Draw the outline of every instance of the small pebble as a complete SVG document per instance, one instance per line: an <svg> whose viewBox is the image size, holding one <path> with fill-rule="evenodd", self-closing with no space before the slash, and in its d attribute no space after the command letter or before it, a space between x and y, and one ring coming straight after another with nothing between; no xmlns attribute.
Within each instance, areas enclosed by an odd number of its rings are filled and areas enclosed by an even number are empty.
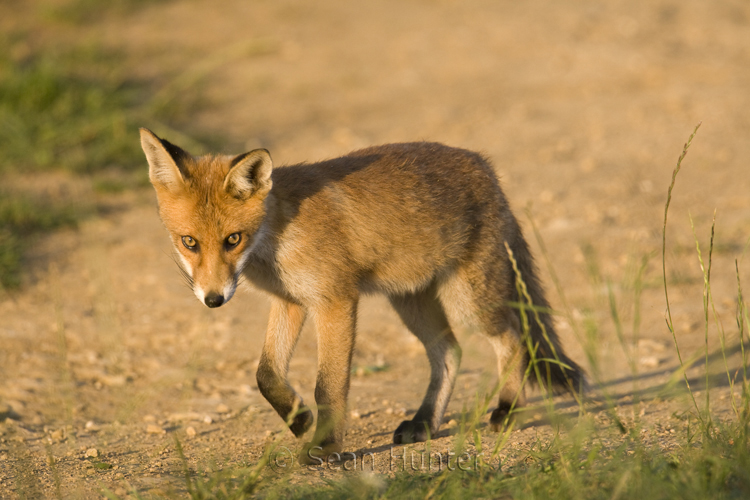
<svg viewBox="0 0 750 500"><path fill-rule="evenodd" d="M196 436L197 434L195 427L189 426L186 428L186 432L187 436L191 438Z"/></svg>
<svg viewBox="0 0 750 500"><path fill-rule="evenodd" d="M660 363L660 359L655 356L643 356L640 360L640 365L646 368L654 368L658 367Z"/></svg>
<svg viewBox="0 0 750 500"><path fill-rule="evenodd" d="M146 429L147 434L165 434L166 432L163 428L157 425L153 424L149 424Z"/></svg>
<svg viewBox="0 0 750 500"><path fill-rule="evenodd" d="M96 458L100 455L99 454L98 450L95 448L90 448L85 451L85 457L88 458Z"/></svg>

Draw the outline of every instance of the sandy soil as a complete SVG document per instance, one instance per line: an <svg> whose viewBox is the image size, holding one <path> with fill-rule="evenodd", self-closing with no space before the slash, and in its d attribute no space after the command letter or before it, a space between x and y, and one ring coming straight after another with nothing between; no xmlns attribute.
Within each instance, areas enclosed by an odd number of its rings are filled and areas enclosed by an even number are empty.
<svg viewBox="0 0 750 500"><path fill-rule="evenodd" d="M192 89L199 87L208 100L196 110L193 128L227 137L235 152L263 145L279 164L324 158L375 143L429 139L481 151L491 158L535 252L554 307L567 312L557 323L568 352L588 369L597 387L584 419L605 427L614 415L603 402L608 394L627 426L640 419L650 440L669 450L686 424L689 401L670 377L680 364L664 320L665 302L661 281L661 230L669 178L683 144L698 122L703 123L677 180L668 229L667 262L672 310L684 360L704 349L702 281L689 214L705 257L715 208L716 228L712 278L715 305L728 336L730 376L742 365L737 352L735 263L750 236L750 91L750 5L741 1L626 2L386 1L363 4L331 0L305 4L289 1L269 2L176 0L68 30L60 27L44 36L77 37L126 52L128 72L165 83L163 97L176 103ZM157 495L185 485L174 437L181 441L190 469L196 472L256 464L266 443L278 440L282 454L263 474L283 473L297 444L256 388L255 375L269 305L261 294L244 290L218 311L203 307L181 281L150 190L101 201L109 210L75 230L51 235L30 250L28 280L22 291L0 296L0 423L0 497L98 497L103 486L123 496L132 490ZM361 457L373 453L378 474L401 470L400 457L424 446L390 448L391 433L403 418L416 411L429 378L425 353L380 297L362 299L346 448ZM433 451L456 451L455 424L496 381L494 356L475 329L459 328L464 360L444 427L431 445ZM499 457L511 464L554 433L539 393L531 393L534 407L523 416ZM315 331L306 327L289 371L292 384L312 403L316 356ZM722 356L710 358L711 406L719 418L731 418L731 397ZM331 467L293 470L292 482L346 474ZM579 411L570 397L555 400L565 423L576 423ZM687 372L703 402L705 365L701 359ZM617 301L624 331L624 347L610 317L609 290ZM531 213L548 251L548 267L524 210ZM637 269L647 257L640 301L634 301ZM710 352L720 348L713 323L708 335ZM496 437L482 427L484 448L492 449ZM739 262L740 278L750 284L747 262ZM549 269L557 275L565 298L555 291ZM163 124L143 123L172 139ZM588 344L599 363L593 367L585 354Z"/></svg>

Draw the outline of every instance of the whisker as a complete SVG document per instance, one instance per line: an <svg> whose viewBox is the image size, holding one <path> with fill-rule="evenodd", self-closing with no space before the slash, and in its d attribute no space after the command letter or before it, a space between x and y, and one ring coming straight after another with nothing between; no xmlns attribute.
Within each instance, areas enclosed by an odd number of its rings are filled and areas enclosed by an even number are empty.
<svg viewBox="0 0 750 500"><path fill-rule="evenodd" d="M184 268L182 264L179 259L174 252L170 254L170 258L174 261L176 265L185 285L192 291L194 287L194 280L190 275Z"/></svg>
<svg viewBox="0 0 750 500"><path fill-rule="evenodd" d="M237 288L238 288L245 283L246 279L244 275L245 274L239 274L239 276L237 280Z"/></svg>

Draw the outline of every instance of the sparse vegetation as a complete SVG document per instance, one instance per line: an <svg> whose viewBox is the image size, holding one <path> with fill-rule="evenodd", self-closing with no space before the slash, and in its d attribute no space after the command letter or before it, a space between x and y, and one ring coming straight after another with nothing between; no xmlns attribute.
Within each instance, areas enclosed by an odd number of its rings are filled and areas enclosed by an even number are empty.
<svg viewBox="0 0 750 500"><path fill-rule="evenodd" d="M138 88L117 72L116 55L103 53L96 48L74 48L33 49L23 39L13 40L3 39L0 43L0 138L3 144L0 166L2 172L61 170L84 174L89 174L114 166L125 168L134 167L140 159L127 131L133 127L134 111L139 105Z"/></svg>
<svg viewBox="0 0 750 500"><path fill-rule="evenodd" d="M87 176L106 169L127 169L137 164L137 151L125 130L132 125L133 111L138 105L134 89L129 87L126 80L116 75L111 61L94 49L76 49L56 48L52 50L32 49L22 36L0 38L0 144L0 179L4 184L0 192L0 287L15 288L21 283L20 272L24 247L30 244L37 233L75 224L83 214L90 213L91 202L39 190L8 187L10 177L23 176L27 178L46 172L66 172Z"/></svg>
<svg viewBox="0 0 750 500"><path fill-rule="evenodd" d="M30 244L34 235L66 226L74 226L80 218L88 212L89 207L84 203L60 202L15 192L6 192L0 191L0 287L14 288L20 285L20 277L21 261L24 250L24 246Z"/></svg>
<svg viewBox="0 0 750 500"><path fill-rule="evenodd" d="M150 4L162 3L170 0L114 0L103 2L96 0L70 0L61 4L48 9L47 14L54 19L79 24L92 21L104 15L120 15L129 13L140 7L148 6Z"/></svg>

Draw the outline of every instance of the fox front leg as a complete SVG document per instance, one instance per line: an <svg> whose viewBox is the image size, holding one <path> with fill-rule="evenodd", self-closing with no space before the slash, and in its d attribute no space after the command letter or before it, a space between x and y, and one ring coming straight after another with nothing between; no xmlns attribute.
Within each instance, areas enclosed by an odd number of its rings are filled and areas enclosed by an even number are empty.
<svg viewBox="0 0 750 500"><path fill-rule="evenodd" d="M314 312L314 318L318 335L318 372L315 393L315 397L318 408L318 420L313 440L305 445L300 455L300 462L305 463L314 463L334 452L342 452L345 431L347 402L350 380L351 362L354 345L357 302L355 298L327 304Z"/></svg>
<svg viewBox="0 0 750 500"><path fill-rule="evenodd" d="M309 408L305 407L301 398L288 383L287 378L289 362L298 339L306 316L304 308L296 304L280 299L273 299L272 303L266 335L261 356L256 374L259 390L281 417L285 420L296 437L300 437L309 429L313 422L313 415Z"/></svg>

